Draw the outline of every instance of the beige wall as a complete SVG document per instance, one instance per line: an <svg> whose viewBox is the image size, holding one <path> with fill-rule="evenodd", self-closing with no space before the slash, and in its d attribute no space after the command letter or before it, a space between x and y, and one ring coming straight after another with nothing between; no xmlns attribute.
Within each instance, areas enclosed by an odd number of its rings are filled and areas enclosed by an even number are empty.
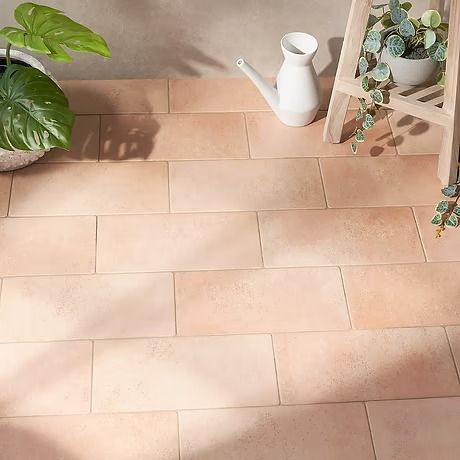
<svg viewBox="0 0 460 460"><path fill-rule="evenodd" d="M318 73L333 75L341 45L351 0L40 0L44 3L60 8L72 17L100 33L107 39L113 54L113 60L104 60L98 57L77 55L74 64L47 64L58 78L98 79L182 77L207 77L240 75L233 62L242 55L265 75L274 75L281 61L279 41L284 33L297 30L311 33L319 39L320 47L315 63ZM13 25L12 12L21 0L5 0L0 10L0 25ZM414 4L427 3L423 0L414 0Z"/></svg>

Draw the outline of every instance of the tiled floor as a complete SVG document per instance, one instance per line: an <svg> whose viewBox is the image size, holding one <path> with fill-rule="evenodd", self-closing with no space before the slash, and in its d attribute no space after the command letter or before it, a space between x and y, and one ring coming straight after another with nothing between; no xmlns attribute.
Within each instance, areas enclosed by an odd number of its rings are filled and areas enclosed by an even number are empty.
<svg viewBox="0 0 460 460"><path fill-rule="evenodd" d="M438 241L429 221L441 187L436 177L436 155L442 135L437 128L395 112L380 120L357 157L352 157L348 144L324 145L321 140L330 81L325 81L323 109L311 126L292 130L279 123L250 83L243 79L215 80L80 82L63 83L78 114L72 151L52 151L30 168L0 175L0 277L0 460L8 460L410 460L457 460L460 426L460 283L460 232L449 231ZM353 131L353 112L349 114L344 133Z"/></svg>

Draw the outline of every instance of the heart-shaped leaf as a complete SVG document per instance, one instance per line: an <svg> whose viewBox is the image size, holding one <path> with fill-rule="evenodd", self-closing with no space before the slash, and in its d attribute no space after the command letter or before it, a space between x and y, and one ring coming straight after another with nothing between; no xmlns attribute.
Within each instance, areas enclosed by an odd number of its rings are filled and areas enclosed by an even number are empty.
<svg viewBox="0 0 460 460"><path fill-rule="evenodd" d="M390 76L390 68L387 63L381 62L379 62L373 70L372 73L372 77L377 81L381 82L387 80Z"/></svg>
<svg viewBox="0 0 460 460"><path fill-rule="evenodd" d="M357 122L358 121L361 120L363 117L363 111L362 113L361 109L358 109L357 113L355 118Z"/></svg>
<svg viewBox="0 0 460 460"><path fill-rule="evenodd" d="M393 57L399 57L403 55L406 49L405 43L403 39L398 35L393 35L388 38L386 42L386 46L390 55Z"/></svg>
<svg viewBox="0 0 460 460"><path fill-rule="evenodd" d="M398 0L389 0L388 7L389 5L390 10L394 10L395 9L400 8L400 1Z"/></svg>
<svg viewBox="0 0 460 460"><path fill-rule="evenodd" d="M421 17L421 21L423 25L430 28L435 29L441 25L442 21L442 20L441 16L439 12L435 10L426 10Z"/></svg>
<svg viewBox="0 0 460 460"><path fill-rule="evenodd" d="M378 89L375 89L371 91L370 96L372 99L376 104L382 104L384 101L384 97L382 91Z"/></svg>
<svg viewBox="0 0 460 460"><path fill-rule="evenodd" d="M15 13L16 20L23 28L6 27L0 30L0 36L16 47L24 48L35 52L47 54L52 59L69 63L73 58L63 49L63 45L74 51L95 53L105 57L110 57L110 52L104 39L89 29L65 16L61 11L50 7L31 3L23 3L16 8Z"/></svg>
<svg viewBox="0 0 460 460"><path fill-rule="evenodd" d="M458 196L459 189L458 185L454 184L452 184L442 189L441 191L444 196L451 198Z"/></svg>
<svg viewBox="0 0 460 460"><path fill-rule="evenodd" d="M424 45L425 49L428 49L435 44L436 40L436 34L433 30L429 29L427 29L424 34Z"/></svg>
<svg viewBox="0 0 460 460"><path fill-rule="evenodd" d="M373 116L371 114L367 113L365 117L365 119L362 126L365 130L371 129L374 125L375 124L375 120Z"/></svg>
<svg viewBox="0 0 460 460"><path fill-rule="evenodd" d="M351 145L351 149L353 154L356 154L357 152L358 147L356 142L352 142Z"/></svg>
<svg viewBox="0 0 460 460"><path fill-rule="evenodd" d="M72 127L74 120L74 116L68 107L68 102L62 90L47 76L37 69L14 64L9 66L0 79L0 147L6 150L38 150L59 147L68 149L70 145Z"/></svg>
<svg viewBox="0 0 460 460"><path fill-rule="evenodd" d="M364 75L367 71L369 66L369 64L366 58L361 56L358 62L358 67L360 76Z"/></svg>
<svg viewBox="0 0 460 460"><path fill-rule="evenodd" d="M445 86L446 74L444 71L440 71L436 76L436 84L442 87L444 87Z"/></svg>
<svg viewBox="0 0 460 460"><path fill-rule="evenodd" d="M404 37L409 37L414 36L416 31L415 30L414 24L408 19L404 19L399 25L399 33Z"/></svg>
<svg viewBox="0 0 460 460"><path fill-rule="evenodd" d="M437 204L436 209L437 212L443 214L447 212L449 208L449 204L447 200L442 200Z"/></svg>
<svg viewBox="0 0 460 460"><path fill-rule="evenodd" d="M360 106L361 109L364 113L367 109L367 103L365 98L358 98L358 99Z"/></svg>
<svg viewBox="0 0 460 460"><path fill-rule="evenodd" d="M369 92L369 78L367 75L363 77L361 84L362 89L367 92L368 90Z"/></svg>
<svg viewBox="0 0 460 460"><path fill-rule="evenodd" d="M453 213L457 216L460 217L460 207L458 206L457 206L453 209Z"/></svg>
<svg viewBox="0 0 460 460"><path fill-rule="evenodd" d="M447 58L447 46L443 43L437 42L433 45L427 50L430 57L432 59L436 61L441 62L445 61Z"/></svg>
<svg viewBox="0 0 460 460"><path fill-rule="evenodd" d="M458 227L460 223L458 218L455 214L451 214L445 223L447 227L454 228Z"/></svg>
<svg viewBox="0 0 460 460"><path fill-rule="evenodd" d="M413 7L412 3L407 1L407 2L402 3L400 7L405 10L408 11Z"/></svg>
<svg viewBox="0 0 460 460"><path fill-rule="evenodd" d="M377 53L380 49L381 45L381 36L380 32L374 30L370 30L372 31L369 31L363 44L365 51L373 53Z"/></svg>
<svg viewBox="0 0 460 460"><path fill-rule="evenodd" d="M399 24L404 20L408 18L408 15L407 11L401 8L391 9L391 19L394 24Z"/></svg>
<svg viewBox="0 0 460 460"><path fill-rule="evenodd" d="M442 215L438 213L432 218L431 223L434 225L441 225L443 221L442 219Z"/></svg>
<svg viewBox="0 0 460 460"><path fill-rule="evenodd" d="M355 136L356 141L359 143L360 143L364 142L365 138L364 132L360 129L357 129Z"/></svg>

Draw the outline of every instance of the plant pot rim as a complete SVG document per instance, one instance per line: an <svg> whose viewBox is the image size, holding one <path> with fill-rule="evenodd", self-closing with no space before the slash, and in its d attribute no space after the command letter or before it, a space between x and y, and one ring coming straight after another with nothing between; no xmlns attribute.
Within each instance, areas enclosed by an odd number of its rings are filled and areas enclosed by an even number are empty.
<svg viewBox="0 0 460 460"><path fill-rule="evenodd" d="M430 61L437 62L433 60L429 57L418 59L411 59L406 57L400 56L392 56L388 51L387 47L385 45L384 48L382 51L382 53L384 52L390 57L393 59L400 59L408 61L413 61L417 62L422 61Z"/></svg>
<svg viewBox="0 0 460 460"><path fill-rule="evenodd" d="M46 69L40 61L36 58L28 54L21 51L12 49L10 52L11 57L15 59L23 62L39 70L45 74L49 76L49 74ZM6 58L6 48L0 48L0 58Z"/></svg>

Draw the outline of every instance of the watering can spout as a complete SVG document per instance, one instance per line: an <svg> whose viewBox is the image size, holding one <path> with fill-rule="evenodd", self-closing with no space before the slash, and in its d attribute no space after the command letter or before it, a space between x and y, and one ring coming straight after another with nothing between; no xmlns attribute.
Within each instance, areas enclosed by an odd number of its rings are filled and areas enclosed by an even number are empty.
<svg viewBox="0 0 460 460"><path fill-rule="evenodd" d="M278 91L267 82L251 65L247 63L244 59L241 58L237 60L237 65L246 76L250 79L260 92L271 108L275 113L279 113L279 98Z"/></svg>

